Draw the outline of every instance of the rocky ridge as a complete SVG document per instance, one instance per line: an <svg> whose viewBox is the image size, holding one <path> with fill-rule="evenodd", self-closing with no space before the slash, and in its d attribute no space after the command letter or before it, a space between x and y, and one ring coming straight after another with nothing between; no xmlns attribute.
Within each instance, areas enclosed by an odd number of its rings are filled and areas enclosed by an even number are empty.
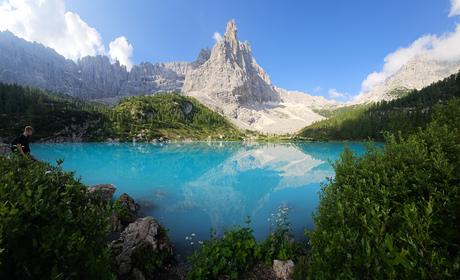
<svg viewBox="0 0 460 280"><path fill-rule="evenodd" d="M441 61L431 58L427 52L423 52L414 56L393 75L389 77L383 82L373 86L371 90L359 96L355 101L355 103L368 103L377 102L383 100L389 101L398 98L414 89L419 90L451 75L458 72L460 69L460 61Z"/></svg>
<svg viewBox="0 0 460 280"><path fill-rule="evenodd" d="M41 89L60 92L86 100L110 98L143 94L147 95L175 91L180 93L186 73L191 69L200 65L206 58L207 53L204 49L197 62L180 62L158 63L154 65L148 62L135 66L128 72L125 66L120 65L118 61L112 64L107 56L86 56L76 61L67 60L52 49L45 47L41 44L28 42L15 36L10 31L2 31L0 35L0 59L2 63L0 67L0 81L4 83L35 86Z"/></svg>

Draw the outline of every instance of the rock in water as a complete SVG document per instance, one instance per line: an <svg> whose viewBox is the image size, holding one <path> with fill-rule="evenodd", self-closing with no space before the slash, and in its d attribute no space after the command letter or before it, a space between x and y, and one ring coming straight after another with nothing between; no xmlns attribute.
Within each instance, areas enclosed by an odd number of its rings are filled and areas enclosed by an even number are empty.
<svg viewBox="0 0 460 280"><path fill-rule="evenodd" d="M100 199L105 202L108 200L110 200L113 196L117 188L114 185L110 184L100 184L96 185L93 185L89 187L88 188L88 192L92 194L94 196L100 195Z"/></svg>

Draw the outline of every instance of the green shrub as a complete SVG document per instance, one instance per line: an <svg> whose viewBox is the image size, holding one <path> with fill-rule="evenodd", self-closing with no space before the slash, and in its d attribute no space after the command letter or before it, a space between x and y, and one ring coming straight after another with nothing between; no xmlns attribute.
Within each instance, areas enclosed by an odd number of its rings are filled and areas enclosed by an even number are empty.
<svg viewBox="0 0 460 280"><path fill-rule="evenodd" d="M113 208L116 213L120 218L120 219L125 220L129 219L130 215L129 215L128 211L123 205L120 198L117 198L114 203Z"/></svg>
<svg viewBox="0 0 460 280"><path fill-rule="evenodd" d="M405 140L386 134L387 143L383 149L367 145L366 152L359 156L347 148L333 166L336 173L322 189L317 213L312 216L317 226L311 234L312 253L309 274L310 279L431 279L460 278L459 266L460 262L460 160L460 100L454 99L445 107L437 105L434 120L425 131L421 131Z"/></svg>
<svg viewBox="0 0 460 280"><path fill-rule="evenodd" d="M256 256L266 264L270 266L273 265L273 260L277 259L282 261L293 260L296 256L304 253L300 243L296 242L294 236L290 227L291 223L288 218L289 208L283 205L278 208L278 213L271 215L273 215L272 219L268 219L272 222L272 225L276 225L276 230L271 233L264 241L259 242L256 252Z"/></svg>
<svg viewBox="0 0 460 280"><path fill-rule="evenodd" d="M211 240L204 241L199 254L195 251L195 254L189 258L189 261L196 261L189 273L188 279L214 279L219 276L226 275L231 277L231 279L237 279L239 274L248 270L256 261L254 251L256 247L256 241L253 235L253 230L249 228L250 220L247 220L247 227L235 226L233 229L225 231L223 237L217 237L215 231L213 235L211 228Z"/></svg>
<svg viewBox="0 0 460 280"><path fill-rule="evenodd" d="M274 259L285 260L293 259L299 254L303 254L304 251L300 244L295 240L290 227L290 223L287 216L288 210L282 206L277 214L270 221L275 222L277 229L263 241L257 243L252 230L249 226L251 220L246 221L247 227L235 226L233 229L225 231L223 236L219 237L211 231L211 239L200 243L199 254L196 250L193 256L189 257L189 262L194 262L193 266L188 275L188 279L215 279L220 276L229 277L237 280L240 274L247 271L256 264L264 262L271 267ZM185 238L191 241L194 235L192 233L192 237Z"/></svg>
<svg viewBox="0 0 460 280"><path fill-rule="evenodd" d="M25 157L0 153L0 279L113 279L109 269L109 253L106 245L108 208L102 204L91 203L86 193L87 187L73 177L75 173L62 171L62 167L56 166L43 162L37 163Z"/></svg>

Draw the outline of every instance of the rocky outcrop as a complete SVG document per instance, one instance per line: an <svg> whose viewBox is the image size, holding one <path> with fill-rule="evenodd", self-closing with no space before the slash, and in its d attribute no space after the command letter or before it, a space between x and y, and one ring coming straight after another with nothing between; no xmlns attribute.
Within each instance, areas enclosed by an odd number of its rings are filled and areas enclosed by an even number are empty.
<svg viewBox="0 0 460 280"><path fill-rule="evenodd" d="M206 49L201 49L200 53L196 61L192 62L191 65L193 69L195 69L202 65L207 61L208 61L211 56L211 50L208 46Z"/></svg>
<svg viewBox="0 0 460 280"><path fill-rule="evenodd" d="M155 267L159 264L164 265L171 261L174 254L174 249L172 245L168 240L165 230L158 223L153 217L147 217L137 220L129 225L123 232L118 240L112 242L109 247L111 251L112 258L114 262L112 268L119 279L145 279L146 275L153 274L155 269L159 269L162 267Z"/></svg>
<svg viewBox="0 0 460 280"><path fill-rule="evenodd" d="M134 201L134 199L125 193L123 193L118 199L126 214L126 216L125 217L121 217L121 222L131 223L135 221L139 218L140 205Z"/></svg>
<svg viewBox="0 0 460 280"><path fill-rule="evenodd" d="M114 185L110 184L100 184L96 185L93 185L89 187L88 187L87 191L94 197L98 197L101 201L106 202L112 198L117 188Z"/></svg>
<svg viewBox="0 0 460 280"><path fill-rule="evenodd" d="M383 100L389 101L398 98L414 89L419 90L460 71L460 61L441 61L431 58L428 53L424 52L414 56L393 75L389 77L383 82L373 86L371 90L359 96L355 101L355 103L368 103L377 102Z"/></svg>
<svg viewBox="0 0 460 280"><path fill-rule="evenodd" d="M139 217L139 213L141 209L140 205L134 201L135 200L124 192L115 202L114 206L115 212L111 216L108 222L109 232L115 234L116 237L117 234L122 232L129 224L135 222Z"/></svg>

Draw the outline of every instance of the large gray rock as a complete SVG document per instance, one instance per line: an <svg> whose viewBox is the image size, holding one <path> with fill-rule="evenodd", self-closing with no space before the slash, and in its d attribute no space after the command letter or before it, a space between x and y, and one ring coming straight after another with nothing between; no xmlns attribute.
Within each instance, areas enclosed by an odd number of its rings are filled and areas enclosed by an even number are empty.
<svg viewBox="0 0 460 280"><path fill-rule="evenodd" d="M108 200L110 200L113 196L117 188L114 185L110 184L99 184L97 185L93 185L89 187L88 187L87 191L91 194L96 197L100 197L100 201L101 200L105 202Z"/></svg>
<svg viewBox="0 0 460 280"><path fill-rule="evenodd" d="M139 218L139 212L141 208L139 204L134 201L134 199L124 192L119 198L120 203L124 210L124 212L128 215L124 217L119 217L119 218L122 222L123 223L131 223L135 221Z"/></svg>
<svg viewBox="0 0 460 280"><path fill-rule="evenodd" d="M172 244L168 242L167 234L164 230L153 217L144 217L131 224L125 229L120 238L109 245L113 262L113 269L116 274L123 277L131 277L134 279L144 279L146 274L152 273L152 271L146 271L146 261L155 261L151 259L161 260L164 266L172 259L174 253L174 249Z"/></svg>

